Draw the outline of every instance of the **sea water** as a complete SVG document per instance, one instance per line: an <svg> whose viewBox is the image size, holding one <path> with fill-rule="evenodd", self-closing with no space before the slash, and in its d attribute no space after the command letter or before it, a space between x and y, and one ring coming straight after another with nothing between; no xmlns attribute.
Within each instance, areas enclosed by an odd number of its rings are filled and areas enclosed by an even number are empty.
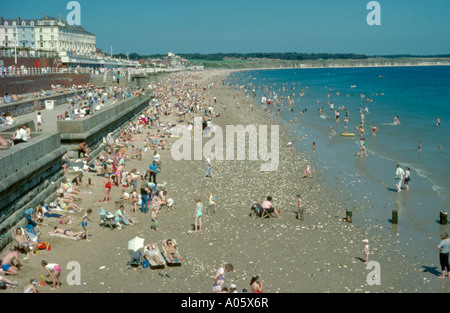
<svg viewBox="0 0 450 313"><path fill-rule="evenodd" d="M364 228L377 225L391 229L392 234L415 242L413 250L423 248L426 257L435 258L439 234L448 228L439 224L439 212L450 212L450 170L450 66L426 67L329 68L305 69L256 70L233 73L226 82L244 91L276 119L276 113L280 112L280 123L287 125L295 148L306 153L312 164L312 171L320 169L328 186L340 192L346 207L353 210L353 225ZM411 167L410 191L397 192L394 179L397 164ZM354 128L360 126L362 111L364 115L364 134L368 157L358 157L361 134ZM346 109L349 115L348 132L356 133L356 137L342 137ZM283 105L260 103L263 96L273 100L276 95L278 101L283 95ZM392 210L398 210L399 225L392 225ZM340 110L340 121L336 122L334 110ZM372 136L372 126L377 127L376 136ZM401 124L393 124L396 116ZM335 130L335 135L331 134L329 126ZM316 150L312 149L312 142L316 142ZM420 140L422 146L421 151L417 148ZM437 126L438 116L442 124ZM288 97L294 101L289 105ZM300 180L303 174L299 173Z"/></svg>

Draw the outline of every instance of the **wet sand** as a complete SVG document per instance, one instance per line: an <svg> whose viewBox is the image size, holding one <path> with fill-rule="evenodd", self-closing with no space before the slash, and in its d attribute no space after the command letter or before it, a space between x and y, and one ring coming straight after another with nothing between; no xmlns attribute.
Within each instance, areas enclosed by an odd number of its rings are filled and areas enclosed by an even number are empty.
<svg viewBox="0 0 450 313"><path fill-rule="evenodd" d="M17 277L6 277L20 282L20 287L7 292L21 292L30 279L46 275L40 264L41 259L62 265L61 286L57 292L66 293L91 292L212 293L213 277L223 263L233 263L234 271L225 276L225 286L235 283L239 291L249 286L252 275L260 275L264 284L264 292L275 293L320 292L436 292L448 290L447 282L441 283L432 271L425 273L421 263L403 254L400 242L393 236L386 236L386 232L394 232L384 226L362 229L342 221L349 201L333 190L325 188L321 172L312 164L313 178L302 178L308 159L307 155L285 146L290 141L284 128L280 127L280 157L278 170L270 172L260 172L261 161L213 160L214 179L204 179L205 161L174 161L170 151L161 151L162 171L157 178L158 182L167 182L168 196L175 200L176 211L168 211L165 207L158 215L158 232L151 229L150 215L131 213L139 222L137 227L126 226L113 230L99 226L100 218L98 213L102 206L113 214L116 210L114 202L119 200L122 188L112 187L112 203L104 204L99 202L104 196L102 177L86 174L83 180L85 184L90 176L94 186L82 185L81 190L90 192L78 204L84 209L93 209L88 226L90 233L90 242L51 237L47 234L58 224L59 219L47 219L48 226L41 227L41 239L51 242L51 251L45 251L22 262L24 266ZM198 84L202 87L215 80L217 86L208 90L209 98L217 97L218 102L214 107L221 117L213 119L213 123L225 129L225 125L275 125L277 121L269 121L264 111L255 103L250 107L250 100L239 91L233 100L234 91L221 85L221 81L231 71L206 71ZM127 242L136 236L145 238L145 243L157 243L161 249L161 240L171 238L177 240L184 260L182 266L162 269L127 269L127 263L130 259ZM249 217L252 201L261 201L269 195L273 198L273 205L281 210L282 218L262 219ZM379 262L381 269L381 286L367 284L367 277L373 269L365 269L362 239L369 239L372 253L370 259ZM188 234L193 228L195 209L194 197L200 197L205 205L202 233ZM67 269L67 263L77 261L81 267L81 285L68 286L66 277L72 269ZM147 151L141 160L126 160L126 171L136 168L142 173L151 162L153 151ZM216 214L207 215L209 192L218 197ZM302 195L305 212L303 221L297 219L297 193ZM81 225L60 225L66 229L81 230ZM50 292L50 286L38 287L40 292ZM77 222L83 214L77 213L72 215ZM125 201L125 209L130 212L131 205ZM222 103L226 103L226 111L223 116ZM202 138L206 142L211 138Z"/></svg>

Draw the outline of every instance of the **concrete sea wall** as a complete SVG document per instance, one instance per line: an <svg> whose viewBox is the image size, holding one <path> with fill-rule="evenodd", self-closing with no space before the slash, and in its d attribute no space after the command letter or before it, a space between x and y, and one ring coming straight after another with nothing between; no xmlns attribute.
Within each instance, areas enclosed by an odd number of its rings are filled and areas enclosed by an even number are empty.
<svg viewBox="0 0 450 313"><path fill-rule="evenodd" d="M4 96L5 93L14 94L19 94L32 93L33 91L46 90L50 90L52 85L70 86L75 85L84 85L89 83L90 74L70 74L54 74L30 76L10 77L0 77L0 95Z"/></svg>
<svg viewBox="0 0 450 313"><path fill-rule="evenodd" d="M49 100L54 101L54 105L56 106L64 104L67 104L69 98L72 98L82 93L84 90L79 90L75 91L62 94L57 93L53 95L44 97L24 99L24 100L2 105L0 108L0 116L7 112L11 113L13 117L14 116L19 116L35 112L36 111L45 109L45 101Z"/></svg>
<svg viewBox="0 0 450 313"><path fill-rule="evenodd" d="M113 106L108 106L102 111L84 118L75 120L57 121L57 132L36 133L33 120L22 123L29 124L32 131L32 138L29 142L16 145L6 150L0 151L0 235L5 235L0 241L0 251L5 249L13 240L10 230L17 227L24 227L27 223L24 217L24 211L29 208L36 208L41 201L50 202L54 201L56 194L55 186L59 185L64 176L64 172L61 166L61 158L66 153L72 154L81 141L86 141L92 150L90 158L94 158L103 148L103 138L107 133L112 132L116 134L124 128L130 120L148 108L149 103L154 96L152 91L146 90L145 95L132 97L121 101ZM6 108L16 116L45 108L45 100L55 100L55 105L67 103L67 98L74 94L66 94L34 99L20 103L15 103L11 106L2 106L0 112ZM137 87L143 87L154 81L158 82L166 78L167 74L160 74L147 77L139 77L128 85L130 88ZM5 138L10 138L18 125L13 126L0 128L0 135ZM12 106L16 107L13 112Z"/></svg>
<svg viewBox="0 0 450 313"><path fill-rule="evenodd" d="M32 138L29 142L18 144L4 151L0 154L0 234L5 234L5 236L0 242L0 250L4 249L12 239L10 229L17 227L22 227L27 224L24 215L24 211L31 207L36 207L41 201L45 201L55 195L55 186L50 182L60 183L64 173L61 167L61 158L68 149L61 146L59 133L32 133ZM12 133L0 133L4 137L9 137Z"/></svg>

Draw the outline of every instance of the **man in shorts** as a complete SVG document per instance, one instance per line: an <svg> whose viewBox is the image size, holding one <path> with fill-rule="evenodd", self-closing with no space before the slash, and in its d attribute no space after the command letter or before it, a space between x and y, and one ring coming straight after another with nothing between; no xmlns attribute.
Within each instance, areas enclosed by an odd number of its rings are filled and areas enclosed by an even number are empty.
<svg viewBox="0 0 450 313"><path fill-rule="evenodd" d="M15 246L12 251L8 252L4 257L1 264L1 268L3 272L3 274L8 275L18 275L19 269L21 265L19 258L19 252L18 250ZM16 267L13 263L14 259L16 262Z"/></svg>

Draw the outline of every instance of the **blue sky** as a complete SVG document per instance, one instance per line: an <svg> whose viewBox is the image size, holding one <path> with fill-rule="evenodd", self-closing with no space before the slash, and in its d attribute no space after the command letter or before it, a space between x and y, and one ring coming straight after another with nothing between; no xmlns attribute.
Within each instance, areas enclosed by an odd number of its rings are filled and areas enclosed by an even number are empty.
<svg viewBox="0 0 450 313"><path fill-rule="evenodd" d="M176 53L281 52L328 53L358 53L370 55L407 54L432 55L437 54L450 54L450 0L379 0L381 8L381 26L368 26L366 18L370 11L366 9L369 0L202 0L129 0L78 0L81 6L81 25L87 30L96 34L98 48L109 52L112 43L114 53L136 52L142 54L166 53L170 51ZM40 18L46 14L55 16L60 12L64 20L70 11L65 8L70 0L1 0L0 5L0 16L7 18Z"/></svg>

